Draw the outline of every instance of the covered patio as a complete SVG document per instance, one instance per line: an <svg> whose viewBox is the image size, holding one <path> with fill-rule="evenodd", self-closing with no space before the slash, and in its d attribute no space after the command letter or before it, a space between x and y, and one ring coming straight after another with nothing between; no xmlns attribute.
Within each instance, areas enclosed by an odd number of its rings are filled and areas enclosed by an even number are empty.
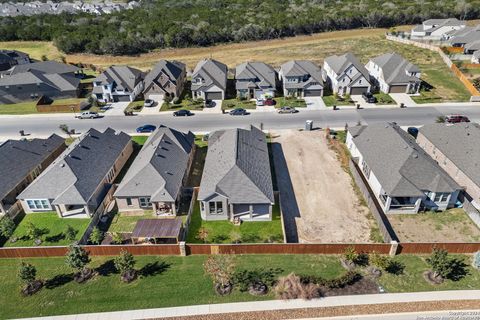
<svg viewBox="0 0 480 320"><path fill-rule="evenodd" d="M139 220L136 224L131 236L132 244L147 243L145 244L152 243L156 244L159 243L178 243L180 239L181 232L183 228L182 225L182 220L179 218L168 218L164 219L149 219Z"/></svg>

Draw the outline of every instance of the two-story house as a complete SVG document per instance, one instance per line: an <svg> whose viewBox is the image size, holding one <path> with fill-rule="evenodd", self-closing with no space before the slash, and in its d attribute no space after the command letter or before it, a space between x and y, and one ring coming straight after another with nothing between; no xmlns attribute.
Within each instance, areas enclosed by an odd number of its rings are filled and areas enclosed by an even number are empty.
<svg viewBox="0 0 480 320"><path fill-rule="evenodd" d="M284 96L307 97L317 96L318 97L323 96L324 83L322 77L322 69L311 61L301 60L291 60L281 65L281 68L279 72L279 78L283 83L283 92Z"/></svg>
<svg viewBox="0 0 480 320"><path fill-rule="evenodd" d="M322 73L323 78L328 84L333 93L341 96L350 95L360 95L365 92L369 92L371 88L368 71L366 69L352 53L348 53L338 56L336 55L325 58Z"/></svg>
<svg viewBox="0 0 480 320"><path fill-rule="evenodd" d="M195 100L199 98L206 100L221 100L225 99L227 83L227 75L228 69L226 65L218 61L211 59L204 59L198 62L192 74L192 80L191 84L192 96Z"/></svg>
<svg viewBox="0 0 480 320"><path fill-rule="evenodd" d="M137 69L126 66L111 66L97 77L93 80L93 93L99 102L105 102L134 101L138 95L142 93L144 86L143 80L144 76L143 72Z"/></svg>
<svg viewBox="0 0 480 320"><path fill-rule="evenodd" d="M418 93L421 83L420 77L421 73L419 68L405 59L400 55L396 53L387 53L374 58L367 63L366 68L371 76L372 81L379 90L384 93L407 93L411 94Z"/></svg>
<svg viewBox="0 0 480 320"><path fill-rule="evenodd" d="M277 73L273 67L263 62L246 62L237 66L235 70L235 76L237 96L242 99L248 99L270 97L274 97L277 89Z"/></svg>
<svg viewBox="0 0 480 320"><path fill-rule="evenodd" d="M176 61L160 60L154 67L145 77L143 93L145 98L159 97L156 99L163 99L163 97L167 96L171 98L179 97L182 93L184 89L184 85L186 78L186 67L183 63Z"/></svg>

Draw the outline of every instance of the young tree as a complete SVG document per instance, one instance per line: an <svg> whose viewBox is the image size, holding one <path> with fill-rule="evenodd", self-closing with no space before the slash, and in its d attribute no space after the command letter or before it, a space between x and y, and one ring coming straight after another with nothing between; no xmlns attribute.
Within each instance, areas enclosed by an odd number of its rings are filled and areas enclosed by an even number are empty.
<svg viewBox="0 0 480 320"><path fill-rule="evenodd" d="M64 233L65 238L71 241L72 241L76 240L77 230L74 229L71 225L67 225L67 227Z"/></svg>
<svg viewBox="0 0 480 320"><path fill-rule="evenodd" d="M112 243L117 244L122 244L123 242L123 238L121 234L117 232L113 232L111 235L112 239Z"/></svg>
<svg viewBox="0 0 480 320"><path fill-rule="evenodd" d="M448 256L448 252L444 249L434 248L431 256L426 259L426 261L430 266L433 272L433 278L439 278L443 279L448 277L452 273L453 269L452 259Z"/></svg>
<svg viewBox="0 0 480 320"><path fill-rule="evenodd" d="M69 138L71 138L71 132L67 124L60 124L59 127L60 130L67 135L68 135Z"/></svg>
<svg viewBox="0 0 480 320"><path fill-rule="evenodd" d="M2 219L0 221L0 235L7 239L11 237L14 232L16 226L13 220L7 215Z"/></svg>
<svg viewBox="0 0 480 320"><path fill-rule="evenodd" d="M214 256L209 256L203 265L205 273L209 275L213 281L217 293L221 295L230 294L232 287L232 282L236 267L233 255L216 255Z"/></svg>
<svg viewBox="0 0 480 320"><path fill-rule="evenodd" d="M115 258L114 259L114 264L116 269L120 272L121 278L124 282L128 282L132 281L135 277L135 272L134 267L136 262L133 255L131 253L122 250L119 256Z"/></svg>
<svg viewBox="0 0 480 320"><path fill-rule="evenodd" d="M382 270L386 270L390 265L391 260L390 259L388 256L378 254L377 252L372 252L369 256L369 263L373 266L377 268Z"/></svg>
<svg viewBox="0 0 480 320"><path fill-rule="evenodd" d="M202 227L198 230L197 235L197 237L196 238L204 242L205 243L207 242L209 234L208 229L204 228L206 227Z"/></svg>
<svg viewBox="0 0 480 320"><path fill-rule="evenodd" d="M230 232L230 238L233 243L237 244L241 242L242 238L242 236L240 232L236 230L234 230Z"/></svg>
<svg viewBox="0 0 480 320"><path fill-rule="evenodd" d="M32 283L36 280L36 273L37 271L34 265L28 263L22 262L18 270L18 276L19 278L26 286L31 284Z"/></svg>
<svg viewBox="0 0 480 320"><path fill-rule="evenodd" d="M78 282L82 282L88 279L92 274L92 270L86 267L90 261L89 253L81 247L75 244L69 246L69 250L66 255L66 264L73 269L78 271L74 279Z"/></svg>
<svg viewBox="0 0 480 320"><path fill-rule="evenodd" d="M36 241L40 240L41 237L43 233L43 230L37 227L31 222L30 221L27 225L27 229L26 232L27 232L26 236L31 240Z"/></svg>
<svg viewBox="0 0 480 320"><path fill-rule="evenodd" d="M90 242L97 245L101 243L103 241L104 235L102 231L97 227L94 227L94 228L89 238Z"/></svg>

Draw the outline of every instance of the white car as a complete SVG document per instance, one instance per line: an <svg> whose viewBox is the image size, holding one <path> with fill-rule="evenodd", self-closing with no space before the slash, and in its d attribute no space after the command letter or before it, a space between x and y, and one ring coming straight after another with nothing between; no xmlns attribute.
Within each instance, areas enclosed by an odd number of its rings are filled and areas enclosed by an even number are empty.
<svg viewBox="0 0 480 320"><path fill-rule="evenodd" d="M89 111L84 111L86 112L82 112L78 117L80 119L90 119L99 118L100 116L97 112Z"/></svg>
<svg viewBox="0 0 480 320"><path fill-rule="evenodd" d="M257 99L256 102L256 106L264 106L265 104L264 100L262 99Z"/></svg>
<svg viewBox="0 0 480 320"><path fill-rule="evenodd" d="M154 101L150 99L146 99L144 102L144 107L145 107L149 108L154 106L155 102Z"/></svg>

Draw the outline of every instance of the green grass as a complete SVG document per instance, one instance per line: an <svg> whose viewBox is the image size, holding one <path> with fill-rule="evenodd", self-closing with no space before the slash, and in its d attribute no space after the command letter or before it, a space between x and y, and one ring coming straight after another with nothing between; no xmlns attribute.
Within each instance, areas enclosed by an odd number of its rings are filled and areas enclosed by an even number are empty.
<svg viewBox="0 0 480 320"><path fill-rule="evenodd" d="M270 240L276 242L283 242L283 234L280 215L279 205L277 204L273 207L272 214L272 221L258 222L249 222L251 221L242 222L240 226L236 226L232 223L228 221L205 221L201 219L200 212L199 201L195 201L195 204L187 238L187 243L203 243L202 240L197 239L198 232L200 228L204 228L208 231L207 243L231 243L233 242L231 238L233 233L239 233L242 239L241 243L262 243Z"/></svg>
<svg viewBox="0 0 480 320"><path fill-rule="evenodd" d="M71 98L67 99L55 99L52 103L51 105L59 105L74 104L78 104L86 100L84 99L86 98Z"/></svg>
<svg viewBox="0 0 480 320"><path fill-rule="evenodd" d="M94 71L91 69L83 69L83 73L85 74L85 78L83 79L81 79L81 83L92 83L95 78L99 75L99 72L95 71Z"/></svg>
<svg viewBox="0 0 480 320"><path fill-rule="evenodd" d="M346 105L354 105L354 103L343 99L339 100L335 99L335 96L331 95L327 95L329 96L324 96L322 97L326 106L329 107L333 107L333 105L339 106Z"/></svg>
<svg viewBox="0 0 480 320"><path fill-rule="evenodd" d="M175 111L180 109L193 110L202 110L204 106L204 102L200 100L183 99L178 103L174 104L172 103L168 103L164 102L161 107L159 111Z"/></svg>
<svg viewBox="0 0 480 320"><path fill-rule="evenodd" d="M82 236L87 227L90 222L90 219L76 218L59 218L56 212L46 212L44 213L37 213L27 214L16 228L13 236L19 239L14 243L7 241L5 244L6 247L27 247L36 245L32 240L23 238L27 232L27 226L30 222L37 227L44 230L45 234L41 237L42 241L41 246L49 246L68 245L73 242L64 238L62 234L66 231L68 225L72 226L77 231L76 240L79 240Z"/></svg>
<svg viewBox="0 0 480 320"><path fill-rule="evenodd" d="M256 109L256 103L255 101L247 100L240 100L235 98L233 99L227 99L222 101L222 109L225 110L238 108L249 109Z"/></svg>
<svg viewBox="0 0 480 320"><path fill-rule="evenodd" d="M140 100L138 101L134 101L129 104L125 110L126 111L139 112L143 109L144 105L144 100Z"/></svg>
<svg viewBox="0 0 480 320"><path fill-rule="evenodd" d="M430 103L450 101L468 101L471 95L460 81L455 77L451 71L446 71L439 68L429 67L425 66L422 70L422 79L434 87L430 91L421 90L420 96L412 96L412 99L417 103Z"/></svg>
<svg viewBox="0 0 480 320"><path fill-rule="evenodd" d="M36 105L37 101L28 101L30 102L25 102L14 104L0 104L0 114L7 115L5 114L15 115L30 114L37 113Z"/></svg>
<svg viewBox="0 0 480 320"><path fill-rule="evenodd" d="M144 142L145 143L148 138L148 136L132 136L131 138L133 142L137 143L138 145L143 146Z"/></svg>
<svg viewBox="0 0 480 320"><path fill-rule="evenodd" d="M386 94L381 92L373 95L377 98L377 104L386 105L391 105L396 104L396 101L388 94Z"/></svg>
<svg viewBox="0 0 480 320"><path fill-rule="evenodd" d="M111 232L116 232L127 233L132 232L136 224L139 220L156 218L155 217L152 210L145 210L142 215L128 216L121 213L117 213L113 219L108 231Z"/></svg>
<svg viewBox="0 0 480 320"><path fill-rule="evenodd" d="M305 100L301 99L298 99L294 97L277 97L273 99L277 102L275 106L276 108L280 108L286 106L297 108L306 108L307 106Z"/></svg>

